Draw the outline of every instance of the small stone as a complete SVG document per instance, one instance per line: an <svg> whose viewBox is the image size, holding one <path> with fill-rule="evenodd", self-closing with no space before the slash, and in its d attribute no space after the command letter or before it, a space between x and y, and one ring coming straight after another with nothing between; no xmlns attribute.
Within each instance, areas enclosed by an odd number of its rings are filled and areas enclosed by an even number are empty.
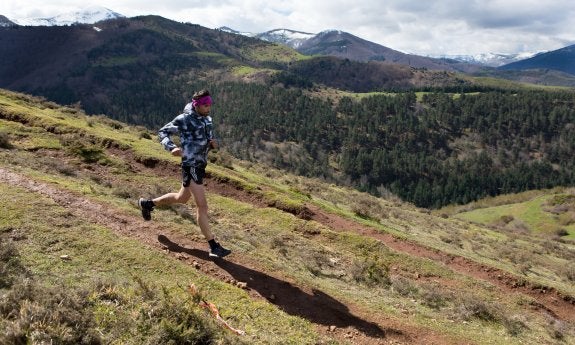
<svg viewBox="0 0 575 345"><path fill-rule="evenodd" d="M331 325L329 328L330 333L331 332L334 332L335 331L337 327L335 325Z"/></svg>
<svg viewBox="0 0 575 345"><path fill-rule="evenodd" d="M236 286L242 289L247 289L247 283L245 282L237 282Z"/></svg>
<svg viewBox="0 0 575 345"><path fill-rule="evenodd" d="M71 260L71 257L68 255L62 255L61 254L60 259L67 261Z"/></svg>

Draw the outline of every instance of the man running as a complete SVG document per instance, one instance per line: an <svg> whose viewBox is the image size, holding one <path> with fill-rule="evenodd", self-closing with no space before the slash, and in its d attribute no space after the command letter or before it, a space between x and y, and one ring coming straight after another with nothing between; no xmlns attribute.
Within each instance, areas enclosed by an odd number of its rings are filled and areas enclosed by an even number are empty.
<svg viewBox="0 0 575 345"><path fill-rule="evenodd" d="M159 130L159 139L166 150L170 151L172 155L182 157L182 186L178 193L169 193L150 200L140 198L138 202L144 220L151 220L151 213L155 206L168 205L179 203L186 203L193 194L197 209L197 221L202 233L208 242L210 248L209 257L225 257L232 252L221 246L216 240L210 229L208 214L208 206L203 183L207 161L207 155L210 148L217 148L218 144L214 136L212 120L209 115L213 101L208 90L201 90L193 95L192 102L187 104L183 112ZM170 136L178 132L180 136L180 147L174 144Z"/></svg>

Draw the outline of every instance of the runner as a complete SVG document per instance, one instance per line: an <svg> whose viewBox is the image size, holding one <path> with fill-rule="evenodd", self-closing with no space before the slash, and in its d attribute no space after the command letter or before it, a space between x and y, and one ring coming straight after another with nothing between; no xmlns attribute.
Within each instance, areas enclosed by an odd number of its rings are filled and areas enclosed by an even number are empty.
<svg viewBox="0 0 575 345"><path fill-rule="evenodd" d="M170 151L172 155L182 157L182 186L178 192L169 193L150 200L141 197L138 202L144 220L151 220L151 214L155 206L168 205L179 203L186 203L193 194L197 209L197 222L210 247L209 257L224 257L230 254L230 250L224 248L217 242L210 228L208 216L208 206L203 181L207 164L207 155L210 148L216 149L218 144L214 136L212 120L209 115L213 101L208 90L202 90L193 94L192 101L186 105L183 113L178 116L159 130L159 139L166 150ZM170 136L178 132L180 136L180 148L173 142Z"/></svg>

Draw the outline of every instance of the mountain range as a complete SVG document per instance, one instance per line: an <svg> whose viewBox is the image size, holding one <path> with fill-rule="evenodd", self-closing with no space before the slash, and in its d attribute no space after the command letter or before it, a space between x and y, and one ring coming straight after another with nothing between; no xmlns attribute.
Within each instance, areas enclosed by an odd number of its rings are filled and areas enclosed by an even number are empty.
<svg viewBox="0 0 575 345"><path fill-rule="evenodd" d="M490 68L471 63L406 54L337 30L329 30L314 34L284 29L279 29L256 35L236 32L228 28L214 30L188 23L179 23L155 16L128 18L104 8L94 8L84 12L77 12L73 20L64 15L42 21L46 26L12 26L1 29L0 57L4 63L0 67L0 86L50 97L66 104L77 101L79 96L89 112L103 111L97 104L108 103L109 99L94 91L99 89L103 94L124 85L141 82L140 78L158 80L199 69L218 71L215 75L225 78L239 78L229 74L230 68L249 67L254 71L242 77L254 79L271 78L286 85L307 85L313 83L355 92L366 92L386 88L427 87L452 87L470 84L467 78L456 74L462 71L482 76L497 77L534 83L569 86L575 85L575 76L560 68L563 61L572 61L573 50L553 52L538 55L537 60L546 56L544 69L534 70L534 65L529 65L529 71ZM54 26L58 18L85 24ZM315 57L311 59L297 56L297 52ZM98 21L111 16L118 17L113 20ZM554 60L557 64L557 69L548 64ZM441 74L440 71L458 72L454 74ZM5 23L10 26L13 21L6 18ZM163 30L157 30L149 25L156 25ZM39 54L27 54L31 49ZM166 71L166 65L175 70ZM99 21L97 28L92 24ZM277 74L273 70L284 71Z"/></svg>
<svg viewBox="0 0 575 345"><path fill-rule="evenodd" d="M411 67L460 72L488 76L499 77L518 81L553 85L574 86L575 64L575 56L572 46L549 52L508 54L494 53L485 53L474 56L464 55L444 55L433 57L408 54L365 40L340 30L327 30L316 34L281 28L257 34L237 31L226 27L221 27L220 30L232 33L256 38L290 47L305 55L319 55L334 56L361 62L376 61L383 61L406 65Z"/></svg>
<svg viewBox="0 0 575 345"><path fill-rule="evenodd" d="M305 55L319 55L334 56L361 62L376 61L385 61L420 68L460 72L488 76L499 77L524 82L538 83L552 85L575 86L575 55L573 46L549 52L508 54L492 53L485 53L474 56L464 55L445 55L433 57L408 54L365 40L340 30L327 30L316 34L286 29L277 29L258 34L241 32L225 27L219 29L231 33L257 38L290 47Z"/></svg>
<svg viewBox="0 0 575 345"><path fill-rule="evenodd" d="M266 41L282 44L297 50L304 54L323 54L355 59L360 61L381 60L389 59L394 62L403 63L422 63L415 60L423 57L411 54L407 54L367 41L359 39L351 34L338 30L326 30L316 34L287 29L276 29L261 33L240 32L228 27L222 27L218 29L228 32L259 38ZM431 58L433 63L428 62L427 64L442 69L447 65L449 69L459 69L453 65L453 61L462 63L493 67L498 67L513 62L528 58L534 55L533 53L504 54L498 53L484 53L473 56L469 55L450 55L428 56L424 58ZM353 50L359 47L359 51ZM466 69L459 66L460 69Z"/></svg>
<svg viewBox="0 0 575 345"><path fill-rule="evenodd" d="M221 27L219 30L241 35L258 38L266 41L285 45L307 55L329 55L363 62L376 60L404 64L418 68L426 68L471 73L480 71L484 67L499 67L531 58L535 53L506 54L496 53L484 53L473 56L467 55L454 55L422 56L404 53L360 38L339 30L326 30L316 34L288 29L276 29L260 33L240 32L228 27ZM0 27L17 25L32 26L58 26L84 23L91 24L104 20L124 17L123 15L104 7L98 6L90 6L79 10L45 18L28 18L12 20L0 15ZM504 69L513 69L523 65L519 64ZM527 63L528 66L537 65L537 61L533 63Z"/></svg>
<svg viewBox="0 0 575 345"><path fill-rule="evenodd" d="M511 53L507 54L503 53L484 53L473 55L444 55L434 56L432 57L443 59L453 60L470 63L483 65L491 67L498 67L518 61L531 58L533 56L537 53L523 53Z"/></svg>

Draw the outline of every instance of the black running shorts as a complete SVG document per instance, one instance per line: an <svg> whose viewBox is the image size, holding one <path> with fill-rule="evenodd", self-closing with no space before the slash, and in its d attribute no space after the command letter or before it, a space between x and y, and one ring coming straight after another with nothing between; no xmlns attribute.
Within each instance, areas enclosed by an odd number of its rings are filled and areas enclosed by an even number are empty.
<svg viewBox="0 0 575 345"><path fill-rule="evenodd" d="M192 166L182 166L182 186L186 187L190 186L191 181L199 185L203 184L203 179L205 176L205 166L194 167Z"/></svg>

